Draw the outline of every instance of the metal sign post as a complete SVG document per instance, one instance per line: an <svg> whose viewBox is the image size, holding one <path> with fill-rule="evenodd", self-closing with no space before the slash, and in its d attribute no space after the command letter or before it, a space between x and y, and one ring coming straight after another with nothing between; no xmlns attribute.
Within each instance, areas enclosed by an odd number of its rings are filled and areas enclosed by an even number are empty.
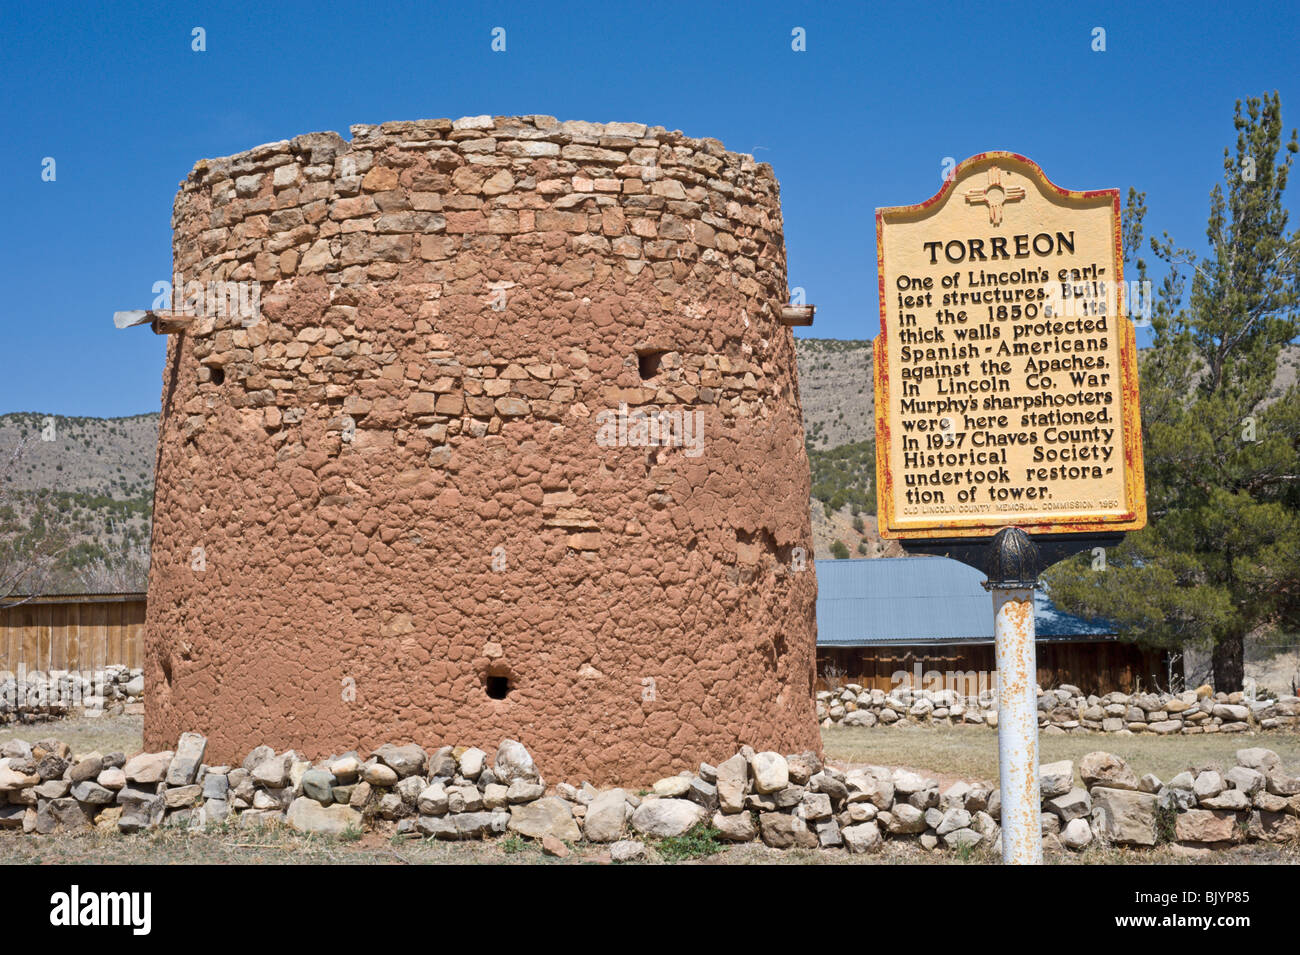
<svg viewBox="0 0 1300 955"><path fill-rule="evenodd" d="M956 166L935 196L920 204L879 208L876 213L880 333L873 342L879 532L882 539L898 539L909 552L948 556L984 571L993 600L997 664L1003 861L1019 865L1042 862L1033 589L1042 570L1087 547L1110 546L1146 524L1135 330L1126 313L1119 190L1067 190L1053 184L1033 161L1012 152L981 153Z"/></svg>
<svg viewBox="0 0 1300 955"><path fill-rule="evenodd" d="M992 593L998 681L998 733L1003 863L1033 865L1042 863L1039 771L1034 592L1040 559L1038 549L1022 530L1008 527L995 536L990 546L989 579L985 585Z"/></svg>

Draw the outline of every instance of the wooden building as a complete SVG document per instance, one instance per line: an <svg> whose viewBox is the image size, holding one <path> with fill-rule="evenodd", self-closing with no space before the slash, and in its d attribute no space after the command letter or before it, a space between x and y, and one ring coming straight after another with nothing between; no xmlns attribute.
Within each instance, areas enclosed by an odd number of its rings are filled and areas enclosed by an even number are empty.
<svg viewBox="0 0 1300 955"><path fill-rule="evenodd" d="M142 666L146 593L111 593L107 594L63 594L43 595L26 599L15 597L0 603L0 671L47 671L51 669L92 670L111 664L122 664L133 668Z"/></svg>
<svg viewBox="0 0 1300 955"><path fill-rule="evenodd" d="M928 673L958 674L969 686L970 674L987 674L990 681L996 669L991 595L983 589L984 574L950 558L907 557L818 561L817 640L818 689L828 687L828 679L888 691L903 682L900 673L906 673L914 686ZM1087 620L1059 611L1041 589L1035 596L1038 682L1045 689L1067 683L1096 694L1167 686L1171 677L1168 651L1144 648L1122 639L1106 621Z"/></svg>

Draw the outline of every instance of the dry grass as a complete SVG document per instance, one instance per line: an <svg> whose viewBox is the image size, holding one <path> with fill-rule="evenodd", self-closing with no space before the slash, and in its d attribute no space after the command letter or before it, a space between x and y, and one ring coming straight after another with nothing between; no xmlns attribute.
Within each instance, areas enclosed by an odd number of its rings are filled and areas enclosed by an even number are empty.
<svg viewBox="0 0 1300 955"><path fill-rule="evenodd" d="M823 729L822 734L826 756L833 761L910 767L948 778L997 781L998 774L997 732L984 727L905 727L856 727ZM1274 750L1292 771L1300 769L1300 735L1291 733L1221 734L1158 737L1147 734L1128 736L1093 734L1088 735L1040 736L1040 764L1067 759L1077 762L1085 754L1100 750L1122 756L1139 776L1149 772L1166 781L1188 767L1218 763L1224 770L1236 764L1236 749L1258 746Z"/></svg>
<svg viewBox="0 0 1300 955"><path fill-rule="evenodd" d="M17 738L31 743L41 739L56 738L68 744L75 754L96 751L101 753L122 752L130 757L142 750L143 716L116 716L93 718L82 717L25 724L11 724L0 727L0 743Z"/></svg>

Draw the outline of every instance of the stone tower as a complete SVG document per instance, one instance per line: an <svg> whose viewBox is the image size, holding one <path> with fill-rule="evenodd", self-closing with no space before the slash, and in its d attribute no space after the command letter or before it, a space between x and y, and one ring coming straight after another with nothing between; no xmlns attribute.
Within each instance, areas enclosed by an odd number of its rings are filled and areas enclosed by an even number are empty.
<svg viewBox="0 0 1300 955"><path fill-rule="evenodd" d="M163 386L147 628L147 745L164 749L185 729L208 734L210 760L231 760L263 741L314 756L391 741L492 746L506 736L524 742L547 778L638 783L702 760L724 760L742 743L787 752L820 748L813 704L815 625L809 490L792 333L780 320L788 296L778 185L769 167L707 140L644 125L485 117L352 126L352 140L318 132L196 165L178 194L173 218L177 305L196 315L170 337Z"/></svg>

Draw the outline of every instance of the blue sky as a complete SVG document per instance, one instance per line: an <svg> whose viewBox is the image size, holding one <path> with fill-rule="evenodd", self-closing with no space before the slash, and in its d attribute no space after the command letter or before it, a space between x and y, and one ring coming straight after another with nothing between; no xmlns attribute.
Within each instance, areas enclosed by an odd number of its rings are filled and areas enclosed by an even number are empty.
<svg viewBox="0 0 1300 955"><path fill-rule="evenodd" d="M1222 176L1222 149L1232 141L1231 112L1235 99L1279 89L1287 126L1300 125L1300 13L1294 3L1249 6L1202 3L1062 4L1059 10L998 3L868 5L769 3L511 4L373 3L5 4L0 10L3 227L0 232L5 294L0 302L0 411L117 416L158 410L164 341L142 329L115 331L112 311L150 305L152 284L170 276L170 213L178 184L197 160L316 130L346 131L350 123L481 114L546 113L565 119L639 121L711 137L773 164L782 188L790 278L817 307L816 337L869 338L878 332L873 213L877 206L918 202L937 191L943 160L1004 148L1033 157L1056 183L1069 188L1136 187L1148 191L1148 230L1170 232L1182 245L1202 246L1209 190ZM506 27L507 52L491 52L491 30ZM806 30L807 52L790 50L794 27ZM191 51L191 30L206 30L206 52ZM1091 50L1093 28L1106 29L1106 52ZM45 156L57 162L55 182L40 179Z"/></svg>

